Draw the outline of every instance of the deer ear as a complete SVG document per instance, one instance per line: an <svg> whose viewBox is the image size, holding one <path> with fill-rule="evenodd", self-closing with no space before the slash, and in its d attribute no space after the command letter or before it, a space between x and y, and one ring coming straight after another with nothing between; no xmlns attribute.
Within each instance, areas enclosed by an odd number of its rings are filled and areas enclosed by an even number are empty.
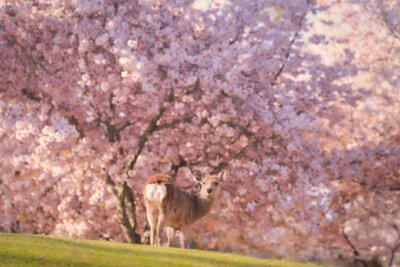
<svg viewBox="0 0 400 267"><path fill-rule="evenodd" d="M195 180L194 178L195 182L200 183L202 181L203 175L201 171L197 170L195 170L191 169L192 175L193 173Z"/></svg>
<svg viewBox="0 0 400 267"><path fill-rule="evenodd" d="M223 170L219 173L218 173L217 177L220 182L225 181L226 179L226 174L227 174L225 170Z"/></svg>

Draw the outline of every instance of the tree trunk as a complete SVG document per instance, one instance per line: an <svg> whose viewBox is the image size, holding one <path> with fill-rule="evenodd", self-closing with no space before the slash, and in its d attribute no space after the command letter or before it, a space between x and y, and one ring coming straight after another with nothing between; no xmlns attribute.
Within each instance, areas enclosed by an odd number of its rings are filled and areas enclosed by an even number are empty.
<svg viewBox="0 0 400 267"><path fill-rule="evenodd" d="M125 209L132 232L130 235L133 239L133 242L130 243L140 243L140 237L136 232L137 227L136 212L136 207L134 197L134 193L132 189L129 186L126 181L124 181L122 187L123 185L124 198L126 207Z"/></svg>
<svg viewBox="0 0 400 267"><path fill-rule="evenodd" d="M117 207L119 215L120 225L122 229L126 242L131 243L140 243L140 236L136 232L137 223L136 222L136 216L134 198L132 189L128 185L126 181L116 185L112 180L107 172L107 177L106 182L110 187L112 191L114 197L117 203Z"/></svg>

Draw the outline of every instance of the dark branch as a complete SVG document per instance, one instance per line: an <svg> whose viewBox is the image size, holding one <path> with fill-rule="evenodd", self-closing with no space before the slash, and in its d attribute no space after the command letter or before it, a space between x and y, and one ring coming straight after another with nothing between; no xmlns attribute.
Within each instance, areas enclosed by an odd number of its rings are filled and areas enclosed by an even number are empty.
<svg viewBox="0 0 400 267"><path fill-rule="evenodd" d="M364 205L361 206L371 214L369 215L371 215L379 219L394 229L397 234L399 241L399 242L393 249L391 253L391 255L389 263L389 267L393 265L393 263L396 251L400 248L400 230L396 223L395 222L393 223L387 220L375 212L371 210Z"/></svg>
<svg viewBox="0 0 400 267"><path fill-rule="evenodd" d="M162 103L159 109L158 113L150 122L148 126L139 139L137 151L134 155L132 160L130 160L124 169L124 173L125 173L128 178L129 176L129 171L133 169L136 163L139 156L144 148L149 136L154 132L157 130L157 124L166 110L166 108ZM174 94L172 88L170 93L165 100L165 102L172 102L174 98Z"/></svg>
<svg viewBox="0 0 400 267"><path fill-rule="evenodd" d="M349 245L352 249L354 256L356 256L356 257L360 255L360 254L349 238L345 232L343 228L342 227L342 232L345 238L345 239Z"/></svg>
<svg viewBox="0 0 400 267"><path fill-rule="evenodd" d="M200 163L201 162L193 161L186 161L180 154L179 156L179 160L178 164L173 164L171 165L170 174L175 180L178 172L181 167L189 167L194 166Z"/></svg>
<svg viewBox="0 0 400 267"><path fill-rule="evenodd" d="M179 156L179 163L175 165L176 164L172 164L170 172L172 177L175 179L178 172L180 168L185 166L187 165L187 161L180 155Z"/></svg>
<svg viewBox="0 0 400 267"><path fill-rule="evenodd" d="M387 27L391 33L395 38L400 39L400 33L398 33L394 27L394 26L389 20L387 12L385 12L384 7L384 3L382 3L382 0L380 0L379 3L381 14L383 20Z"/></svg>
<svg viewBox="0 0 400 267"><path fill-rule="evenodd" d="M126 123L117 130L120 132L124 130L124 129L132 125L134 125L134 122L128 122Z"/></svg>
<svg viewBox="0 0 400 267"><path fill-rule="evenodd" d="M22 94L29 98L29 99L34 101L39 102L41 101L41 98L35 95L33 92L29 91L25 88L21 90Z"/></svg>
<svg viewBox="0 0 400 267"><path fill-rule="evenodd" d="M40 198L44 197L45 196L54 189L54 186L58 184L61 180L63 178L69 174L70 174L73 172L71 171L67 173L62 175L58 178L49 186L44 190L40 196Z"/></svg>
<svg viewBox="0 0 400 267"><path fill-rule="evenodd" d="M104 125L106 126L108 138L110 143L115 143L113 142L119 141L121 140L120 133L120 132L114 125L110 123L110 120L105 120L107 121L103 121Z"/></svg>
<svg viewBox="0 0 400 267"><path fill-rule="evenodd" d="M247 126L243 126L235 122L231 121L223 121L218 124L221 125L225 124L232 128L239 128L241 131L242 132L238 135L241 136L243 134L247 137L249 138L255 134L248 130L249 124Z"/></svg>
<svg viewBox="0 0 400 267"><path fill-rule="evenodd" d="M114 113L112 114L115 114L115 106L112 101L114 96L114 95L111 91L109 98L109 106L110 110Z"/></svg>
<svg viewBox="0 0 400 267"><path fill-rule="evenodd" d="M282 73L285 67L291 53L292 49L293 46L298 37L299 33L302 29L303 24L307 13L308 11L308 7L307 9L301 17L298 22L298 29L295 33L293 38L290 41L284 57L284 60L277 72L272 79L271 83L270 84L272 88L275 84L276 84L278 79ZM308 5L308 0L307 3Z"/></svg>
<svg viewBox="0 0 400 267"><path fill-rule="evenodd" d="M370 215L375 217L379 219L385 223L389 226L393 228L397 234L397 235L400 241L400 230L396 224L389 221L385 218L383 217L379 214L370 209L363 204L360 203L361 205Z"/></svg>
<svg viewBox="0 0 400 267"><path fill-rule="evenodd" d="M79 124L77 120L74 116L70 116L69 118L68 116L68 120L69 124L73 125L78 132L80 137L80 138L84 138L85 136L84 132L79 126Z"/></svg>
<svg viewBox="0 0 400 267"><path fill-rule="evenodd" d="M182 119L176 119L172 121L167 123L161 124L157 126L156 127L155 131L158 131L167 128L172 128L181 123L186 122L184 123L188 123L192 122L193 116L189 116Z"/></svg>
<svg viewBox="0 0 400 267"><path fill-rule="evenodd" d="M213 171L212 173L216 174L223 170L225 168L229 165L228 162L224 161L220 161L222 162L219 162L217 166L213 167Z"/></svg>
<svg viewBox="0 0 400 267"><path fill-rule="evenodd" d="M115 190L117 189L115 189L115 185L114 181L113 181L107 171L106 176L106 183L112 187L113 193L117 194L117 191L113 191Z"/></svg>
<svg viewBox="0 0 400 267"><path fill-rule="evenodd" d="M391 258L390 256L389 265L387 266L392 267L393 265L393 264L395 256L396 251L400 248L400 243L398 243L393 249L391 253Z"/></svg>
<svg viewBox="0 0 400 267"><path fill-rule="evenodd" d="M200 98L201 92L201 87L200 78L198 78L195 83L192 90L187 91L186 94L186 95L193 94L195 98Z"/></svg>

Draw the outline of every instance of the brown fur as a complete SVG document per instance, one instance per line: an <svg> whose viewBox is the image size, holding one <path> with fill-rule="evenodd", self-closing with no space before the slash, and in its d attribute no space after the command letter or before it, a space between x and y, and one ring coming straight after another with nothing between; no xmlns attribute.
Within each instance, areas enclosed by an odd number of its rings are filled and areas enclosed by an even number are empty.
<svg viewBox="0 0 400 267"><path fill-rule="evenodd" d="M164 174L159 173L152 176L147 180L146 184L151 184L155 183L160 184L173 184L174 182L173 178L171 176Z"/></svg>

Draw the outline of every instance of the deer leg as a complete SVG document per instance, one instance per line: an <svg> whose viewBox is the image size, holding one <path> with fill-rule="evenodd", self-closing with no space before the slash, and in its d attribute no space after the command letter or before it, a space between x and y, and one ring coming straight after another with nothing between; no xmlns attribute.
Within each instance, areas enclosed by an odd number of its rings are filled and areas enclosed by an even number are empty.
<svg viewBox="0 0 400 267"><path fill-rule="evenodd" d="M171 245L171 243L174 237L175 231L175 229L171 227L167 227L167 246L170 247Z"/></svg>
<svg viewBox="0 0 400 267"><path fill-rule="evenodd" d="M157 245L160 246L161 246L162 241L161 238L161 232L164 226L165 218L164 214L161 211L158 216L158 221L156 231Z"/></svg>
<svg viewBox="0 0 400 267"><path fill-rule="evenodd" d="M149 209L149 207L146 211L147 215L148 223L149 221L150 231L150 245L154 246L154 239L156 235L157 219L157 210L155 209Z"/></svg>
<svg viewBox="0 0 400 267"><path fill-rule="evenodd" d="M186 249L186 242L188 237L189 231L189 226L183 226L180 230L180 247L184 249L185 247Z"/></svg>

